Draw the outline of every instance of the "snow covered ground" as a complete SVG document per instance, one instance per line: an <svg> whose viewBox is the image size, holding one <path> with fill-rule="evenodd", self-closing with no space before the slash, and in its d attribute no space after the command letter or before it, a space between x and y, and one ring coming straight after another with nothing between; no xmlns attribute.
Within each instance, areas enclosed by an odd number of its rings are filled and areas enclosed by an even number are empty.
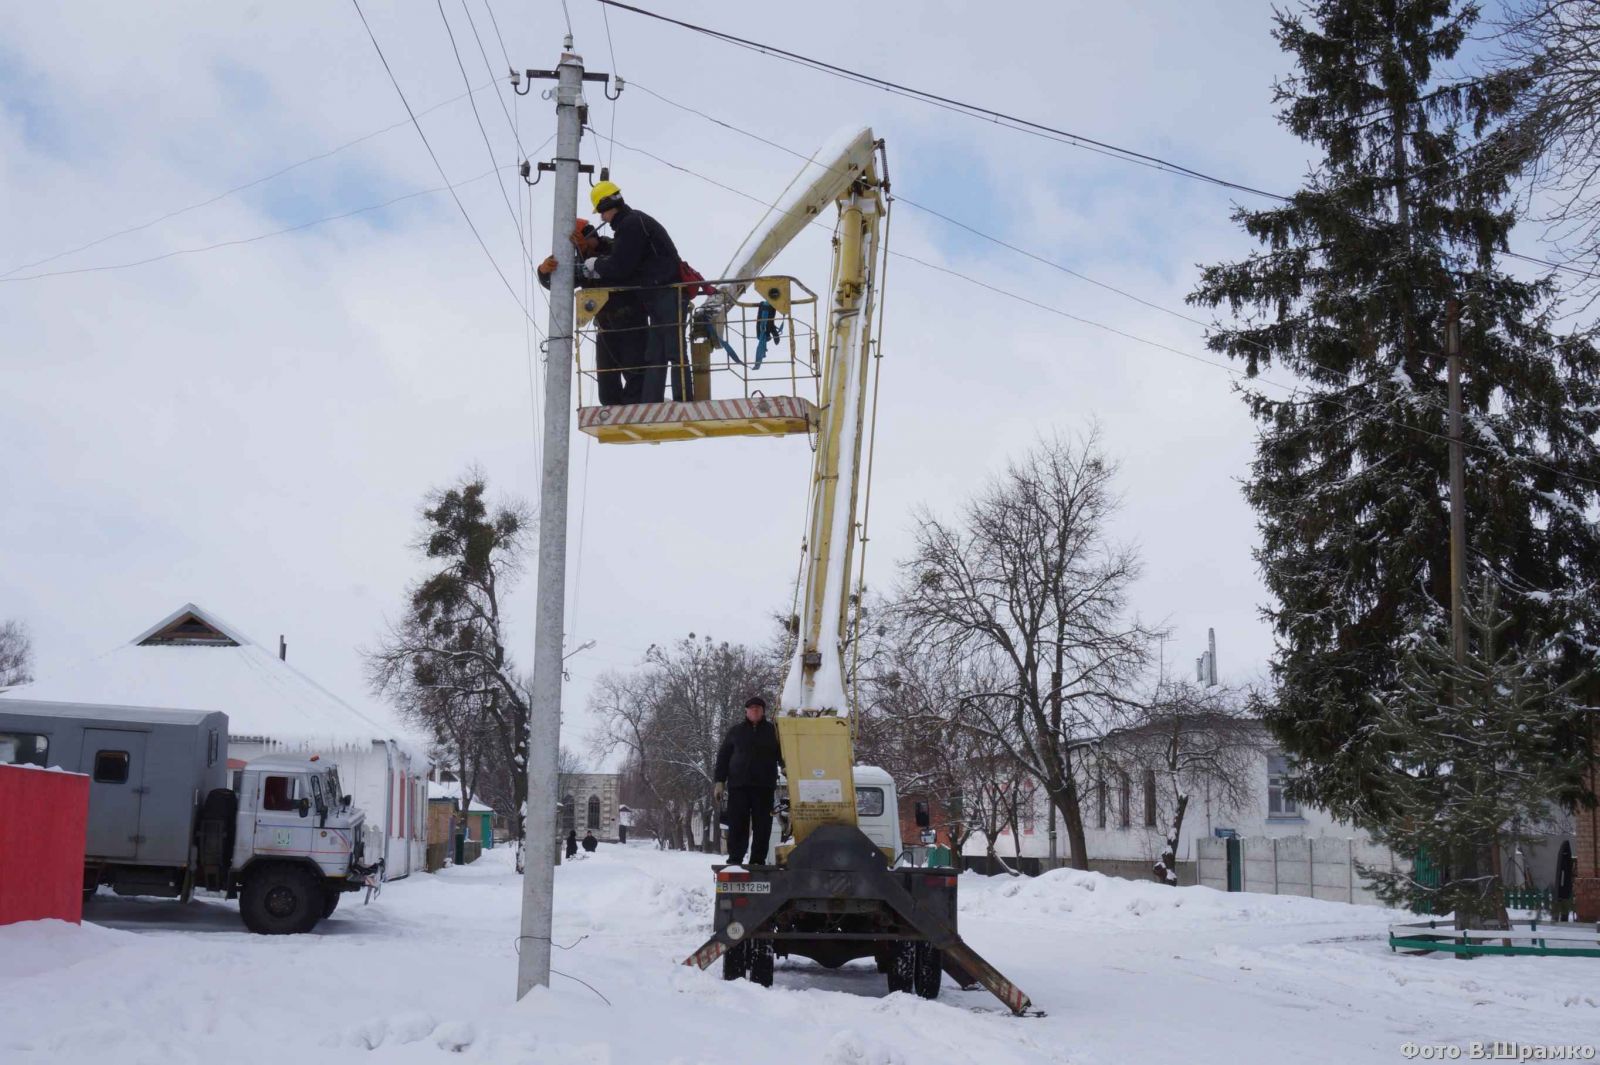
<svg viewBox="0 0 1600 1065"><path fill-rule="evenodd" d="M1048 1016L1015 1020L985 992L946 989L937 1002L887 993L869 964L830 973L798 959L782 962L771 991L678 964L705 936L711 904L708 860L634 845L606 846L557 870L556 963L567 977L515 1004L514 940L520 896L506 848L488 852L477 864L393 883L368 907L350 895L314 935L284 937L249 936L229 903L96 898L82 927L45 921L0 928L0 1062L256 1065L323 1062L437 1062L452 1052L496 1065L657 1065L795 1063L842 1065L1183 1062L1187 1065L1299 1062L1400 1062L1403 1045L1503 1040L1600 1045L1600 962L1586 959L1485 958L1471 962L1392 955L1384 943L1385 911L1299 899L1168 888L1064 871L1036 879L963 877L962 925L968 940L1029 993Z"/></svg>

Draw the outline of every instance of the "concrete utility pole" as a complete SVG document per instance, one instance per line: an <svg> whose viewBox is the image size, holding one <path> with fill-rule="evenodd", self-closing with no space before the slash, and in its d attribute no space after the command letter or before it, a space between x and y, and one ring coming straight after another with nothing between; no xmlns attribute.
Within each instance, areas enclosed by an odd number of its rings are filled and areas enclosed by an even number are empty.
<svg viewBox="0 0 1600 1065"><path fill-rule="evenodd" d="M1448 359L1449 451L1450 473L1450 576L1452 640L1455 663L1459 666L1465 664L1467 648L1463 596L1466 571L1466 529L1459 316L1459 303L1453 298L1446 302L1446 351Z"/></svg>
<svg viewBox="0 0 1600 1065"><path fill-rule="evenodd" d="M543 469L541 483L536 622L528 747L528 795L517 995L519 1000L536 986L549 986L554 864L557 843L558 761L563 669L570 407L576 261L567 240L577 210L583 71L582 58L568 51L560 57L555 94L557 129L551 245L558 264L551 279L546 353Z"/></svg>

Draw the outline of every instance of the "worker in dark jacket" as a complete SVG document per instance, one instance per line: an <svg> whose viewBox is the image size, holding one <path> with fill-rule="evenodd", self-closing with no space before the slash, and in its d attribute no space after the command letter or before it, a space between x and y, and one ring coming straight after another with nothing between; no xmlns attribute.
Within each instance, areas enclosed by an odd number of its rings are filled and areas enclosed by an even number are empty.
<svg viewBox="0 0 1600 1065"><path fill-rule="evenodd" d="M565 848L566 855L569 859L576 856L578 849L578 839L574 829L569 831L566 841Z"/></svg>
<svg viewBox="0 0 1600 1065"><path fill-rule="evenodd" d="M582 842L582 846L585 851L589 853L594 853L597 849L598 845L598 841L592 830L587 830Z"/></svg>
<svg viewBox="0 0 1600 1065"><path fill-rule="evenodd" d="M779 767L783 764L777 729L766 717L766 703L760 696L753 696L745 703L745 718L728 731L719 751L714 774L714 796L720 806L726 796L728 833L729 864L739 865L745 861L747 841L750 845L750 862L757 865L766 863L772 820L773 801Z"/></svg>
<svg viewBox="0 0 1600 1065"><path fill-rule="evenodd" d="M680 362L684 325L677 285L681 277L679 252L664 227L656 219L627 205L617 184L603 180L591 190L592 205L612 231L610 253L592 256L583 262L582 277L608 285L641 287L638 298L648 323L643 361L645 366L641 390L634 402L654 403L663 401L669 366Z"/></svg>
<svg viewBox="0 0 1600 1065"><path fill-rule="evenodd" d="M636 292L618 291L611 294L595 317L595 366L599 401L602 407L635 402L643 384L645 364L646 320ZM577 219L569 239L576 251L579 264L590 258L611 254L612 240L601 236L586 218ZM553 254L542 262L537 271L540 284L548 291L557 262ZM597 282L586 282L579 276L578 287L593 287Z"/></svg>

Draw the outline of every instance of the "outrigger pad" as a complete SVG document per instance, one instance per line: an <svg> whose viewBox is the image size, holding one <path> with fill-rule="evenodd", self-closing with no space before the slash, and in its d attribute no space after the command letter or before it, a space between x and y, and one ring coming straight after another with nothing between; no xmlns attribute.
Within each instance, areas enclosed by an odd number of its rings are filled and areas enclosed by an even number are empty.
<svg viewBox="0 0 1600 1065"><path fill-rule="evenodd" d="M931 885L938 871L888 868L881 851L858 827L846 825L823 825L812 832L789 856L787 866L748 866L749 880L764 887L740 892L744 901L736 919L730 920L683 963L704 969L731 948L750 938L785 937L777 918L791 911L798 913L828 911L830 905L875 903L891 912L920 938L942 952L943 967L961 986L984 985L1016 1015L1024 1015L1032 1004L1029 997L966 944L956 931L953 887ZM903 940L909 937L903 933L885 938ZM824 931L811 938L828 940Z"/></svg>

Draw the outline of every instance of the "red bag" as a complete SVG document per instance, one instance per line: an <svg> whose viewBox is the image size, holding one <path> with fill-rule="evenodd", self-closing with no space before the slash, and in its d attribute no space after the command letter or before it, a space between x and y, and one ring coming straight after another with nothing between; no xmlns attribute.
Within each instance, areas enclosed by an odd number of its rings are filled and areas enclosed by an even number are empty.
<svg viewBox="0 0 1600 1065"><path fill-rule="evenodd" d="M689 264L685 261L680 259L679 268L680 281L686 286L683 290L690 298L715 295L717 291L715 287L706 282L705 278Z"/></svg>

